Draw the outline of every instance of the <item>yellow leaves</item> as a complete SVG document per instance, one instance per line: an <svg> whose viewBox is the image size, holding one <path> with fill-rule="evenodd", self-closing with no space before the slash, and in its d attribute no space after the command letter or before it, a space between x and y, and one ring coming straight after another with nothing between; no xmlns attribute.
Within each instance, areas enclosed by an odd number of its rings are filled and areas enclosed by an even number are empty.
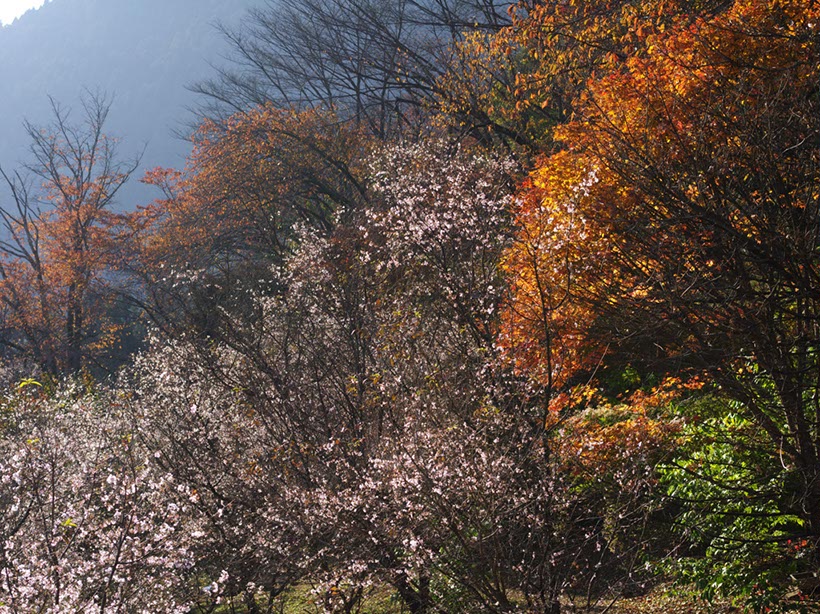
<svg viewBox="0 0 820 614"><path fill-rule="evenodd" d="M71 529L79 527L73 519L69 517L64 520L59 524L62 528Z"/></svg>
<svg viewBox="0 0 820 614"><path fill-rule="evenodd" d="M436 83L435 108L444 114L445 122L447 116L459 117L485 113L491 117L506 121L522 110L521 101L509 101L510 90L518 76L515 67L515 49L507 28L492 36L480 31L466 33L463 39L453 46L448 68Z"/></svg>

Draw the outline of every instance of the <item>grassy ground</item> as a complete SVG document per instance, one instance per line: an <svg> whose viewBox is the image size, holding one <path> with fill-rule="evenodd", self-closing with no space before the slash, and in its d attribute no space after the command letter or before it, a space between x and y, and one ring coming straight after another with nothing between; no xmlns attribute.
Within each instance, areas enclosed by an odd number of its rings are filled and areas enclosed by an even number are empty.
<svg viewBox="0 0 820 614"><path fill-rule="evenodd" d="M590 608L586 604L566 602L564 608L565 614L738 614L742 611L727 604L708 604L692 597L673 595L665 587L659 587L646 596L618 600L614 602L602 601ZM270 611L275 614L318 614L321 610L314 602L309 587L296 587L281 597ZM407 608L403 606L390 591L385 589L372 591L367 597L357 614L408 614ZM245 614L245 607L225 605L216 612L220 614ZM268 610L263 606L263 612Z"/></svg>
<svg viewBox="0 0 820 614"><path fill-rule="evenodd" d="M663 590L657 590L643 597L620 600L611 608L607 614L730 614L739 613L740 610L729 605L715 603L709 604L691 597L672 596Z"/></svg>

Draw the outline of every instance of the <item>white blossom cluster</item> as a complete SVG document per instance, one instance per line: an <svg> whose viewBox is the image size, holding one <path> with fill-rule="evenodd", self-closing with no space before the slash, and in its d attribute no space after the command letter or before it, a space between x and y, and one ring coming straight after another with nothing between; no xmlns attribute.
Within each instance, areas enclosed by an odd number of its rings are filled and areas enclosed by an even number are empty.
<svg viewBox="0 0 820 614"><path fill-rule="evenodd" d="M156 462L196 494L189 501L191 520L203 528L197 563L216 581L204 587L208 597L275 595L294 582L312 583L317 604L327 611L345 611L373 587L392 585L406 604L462 599L477 611L511 610L510 590L530 591L537 602L536 584L548 581L553 530L545 515L554 485L525 414L518 414L508 382L495 366L494 338L503 286L497 262L510 237L507 180L513 169L512 162L484 158L438 143L381 150L371 165L373 204L329 235L304 226L296 230L298 248L276 275L285 292L255 298L255 319L225 322L231 342L203 347L192 340L161 343L139 360L134 376L141 437L157 452Z"/></svg>
<svg viewBox="0 0 820 614"><path fill-rule="evenodd" d="M36 384L31 383L14 396L3 401L0 440L0 612L122 612L187 612L188 603L182 583L193 563L187 540L179 538L186 530L187 510L174 502L177 493L188 489L154 465L146 449L135 440L130 422L116 406L67 384L59 394L47 399Z"/></svg>
<svg viewBox="0 0 820 614"><path fill-rule="evenodd" d="M443 143L395 146L372 159L371 203L326 233L305 225L294 229L295 251L266 278L279 290L250 292L242 314L220 307L213 315L213 338L157 336L114 386L92 392L68 385L48 396L33 384L3 403L0 460L0 612L184 612L197 605L206 612L224 602L274 606L289 587L311 585L316 606L326 612L352 612L369 592L389 586L409 609L419 611L511 612L545 608L555 601L601 532L572 525L573 501L543 439L543 426L527 405L533 382L520 382L497 356L496 341L504 283L498 262L512 235L507 207L512 162L476 156ZM194 284L197 277L180 273L174 277Z"/></svg>

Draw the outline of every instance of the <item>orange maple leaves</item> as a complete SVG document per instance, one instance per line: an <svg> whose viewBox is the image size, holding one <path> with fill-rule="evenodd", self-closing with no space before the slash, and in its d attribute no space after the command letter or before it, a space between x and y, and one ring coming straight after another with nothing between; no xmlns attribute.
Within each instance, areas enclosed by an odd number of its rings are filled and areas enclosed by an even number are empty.
<svg viewBox="0 0 820 614"><path fill-rule="evenodd" d="M519 368L556 391L564 385L582 368L600 360L603 348L588 342L586 332L594 315L591 309L578 300L591 284L595 284L598 273L608 256L605 232L584 209L591 190L598 182L597 173L572 166L570 156L564 152L545 162L522 186L515 213L515 221L518 228L517 240L506 254L502 266L510 278L512 300L505 313L502 337L503 344Z"/></svg>

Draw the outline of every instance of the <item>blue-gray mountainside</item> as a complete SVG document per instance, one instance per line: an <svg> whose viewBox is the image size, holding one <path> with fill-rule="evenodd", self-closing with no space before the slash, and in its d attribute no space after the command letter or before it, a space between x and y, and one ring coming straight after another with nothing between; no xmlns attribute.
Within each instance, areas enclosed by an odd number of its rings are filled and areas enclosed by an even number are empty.
<svg viewBox="0 0 820 614"><path fill-rule="evenodd" d="M259 0L51 0L38 10L31 10L12 24L0 29L0 160L4 169L12 170L27 159L28 138L22 124L25 119L36 125L47 123L52 118L49 96L65 108L75 108L79 116L79 98L85 90L110 96L113 100L106 131L122 138L121 153L130 157L143 151L142 164L135 177L140 178L143 169L159 166L181 166L190 147L175 134L186 131L185 124L193 117L188 109L198 104L197 97L185 87L212 74L211 64L221 64L229 48L215 24L235 25L249 7L261 4ZM151 199L149 189L133 181L120 199L123 205L131 205Z"/></svg>

